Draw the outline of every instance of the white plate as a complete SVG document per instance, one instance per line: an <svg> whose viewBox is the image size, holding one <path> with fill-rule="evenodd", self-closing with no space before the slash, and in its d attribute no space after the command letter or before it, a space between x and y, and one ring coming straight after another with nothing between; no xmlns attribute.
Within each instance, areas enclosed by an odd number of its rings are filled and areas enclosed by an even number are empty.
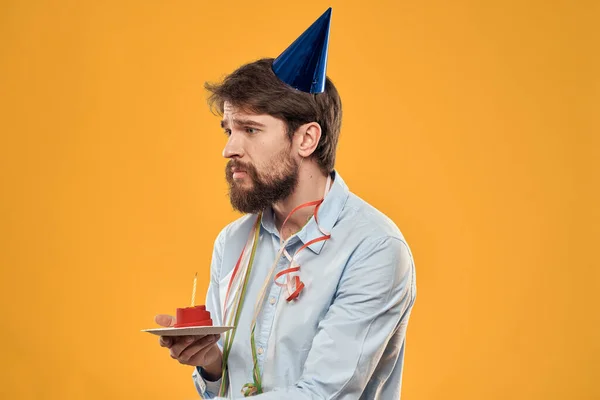
<svg viewBox="0 0 600 400"><path fill-rule="evenodd" d="M150 329L142 330L142 332L146 332L157 335L162 336L173 336L196 335L203 335L220 334L234 328L227 326L194 326L192 327L181 327L177 328L171 327Z"/></svg>

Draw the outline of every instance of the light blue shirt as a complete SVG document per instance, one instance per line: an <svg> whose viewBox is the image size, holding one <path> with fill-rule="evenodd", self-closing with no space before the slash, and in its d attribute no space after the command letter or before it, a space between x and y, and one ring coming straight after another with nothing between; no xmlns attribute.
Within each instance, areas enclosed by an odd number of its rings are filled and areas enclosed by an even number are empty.
<svg viewBox="0 0 600 400"><path fill-rule="evenodd" d="M341 399L396 400L400 398L407 326L416 295L416 277L412 254L401 232L390 219L350 191L340 175L334 170L332 186L319 210L318 219L321 227L332 235L330 239L312 244L297 255L301 279L306 285L296 301L286 302L286 289L270 282L262 310L257 321L255 337L264 393L253 397L262 400ZM242 385L252 382L253 363L250 340L250 328L256 300L279 250L280 238L274 223L273 210L269 209L264 213L257 250L228 364L230 373L230 398L243 399ZM206 305L212 316L214 325L222 325L222 303L232 271L251 231L256 215L245 215L224 228L215 241ZM313 217L288 244L286 249L291 255L305 243L322 235ZM193 379L201 398L217 398L220 381L213 382L203 379L201 369L194 369ZM289 267L289 260L283 256L276 268L276 272Z"/></svg>

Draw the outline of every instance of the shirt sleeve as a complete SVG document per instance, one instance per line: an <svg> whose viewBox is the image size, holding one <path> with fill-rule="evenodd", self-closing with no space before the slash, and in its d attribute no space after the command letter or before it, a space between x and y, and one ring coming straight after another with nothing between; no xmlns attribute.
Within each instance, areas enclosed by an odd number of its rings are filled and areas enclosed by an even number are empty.
<svg viewBox="0 0 600 400"><path fill-rule="evenodd" d="M221 378L217 381L210 381L205 379L202 374L202 368L196 367L193 372L192 376L196 389L198 393L202 399L214 399L218 393L220 388L221 382Z"/></svg>
<svg viewBox="0 0 600 400"><path fill-rule="evenodd" d="M414 263L409 249L406 243L396 237L384 237L358 247L346 266L342 276L333 302L320 324L305 363L302 376L294 385L254 396L258 400L284 399L288 400L333 399L355 400L360 398L376 367L391 337L395 334L401 334L400 342L404 342L409 315L416 297Z"/></svg>
<svg viewBox="0 0 600 400"><path fill-rule="evenodd" d="M214 243L213 251L210 269L210 280L207 292L206 301L206 308L211 313L211 317L214 326L222 326L222 320L219 291L219 286L221 267L222 253L224 245L226 227L218 235ZM214 399L218 394L221 383L221 378L217 381L212 381L208 380L203 377L203 370L199 367L195 367L192 374L192 378L198 393L202 399ZM217 343L221 351L223 350L222 338Z"/></svg>

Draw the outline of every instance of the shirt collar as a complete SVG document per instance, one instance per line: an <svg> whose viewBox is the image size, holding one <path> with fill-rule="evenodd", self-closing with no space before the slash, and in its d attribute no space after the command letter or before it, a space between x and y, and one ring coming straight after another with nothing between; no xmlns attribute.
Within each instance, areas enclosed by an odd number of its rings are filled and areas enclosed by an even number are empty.
<svg viewBox="0 0 600 400"><path fill-rule="evenodd" d="M324 232L329 233L337 221L342 211L349 196L349 189L339 173L334 170L331 174L333 181L329 191L319 209L318 214L319 225ZM318 226L313 216L305 226L296 235L304 244L323 235ZM280 237L274 223L274 217L272 208L270 206L263 214L261 223L263 228L270 233ZM311 244L307 247L315 253L319 254L326 241L320 241Z"/></svg>

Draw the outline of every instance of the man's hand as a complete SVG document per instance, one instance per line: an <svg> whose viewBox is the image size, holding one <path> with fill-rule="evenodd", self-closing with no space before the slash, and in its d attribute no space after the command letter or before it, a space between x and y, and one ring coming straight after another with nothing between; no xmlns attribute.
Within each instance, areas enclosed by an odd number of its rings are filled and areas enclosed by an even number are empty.
<svg viewBox="0 0 600 400"><path fill-rule="evenodd" d="M216 381L221 377L222 365L222 352L216 344L221 335L205 335L203 336L161 336L159 339L160 346L170 349L170 354L173 359L177 359L182 364L202 367L206 374L205 378L212 381ZM160 325L165 327L169 327L175 324L175 317L163 314L155 316L155 322Z"/></svg>

